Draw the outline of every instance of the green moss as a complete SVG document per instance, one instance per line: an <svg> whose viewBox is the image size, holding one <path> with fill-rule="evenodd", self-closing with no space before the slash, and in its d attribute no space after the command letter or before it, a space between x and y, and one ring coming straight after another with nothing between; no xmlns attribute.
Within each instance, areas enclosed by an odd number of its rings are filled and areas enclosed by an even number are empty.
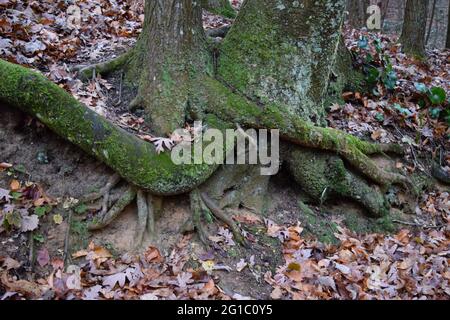
<svg viewBox="0 0 450 320"><path fill-rule="evenodd" d="M299 201L300 215L300 220L305 223L306 228L306 232L315 237L321 242L326 243L333 244L337 244L338 240L334 234L338 232L337 226L334 222L330 221L325 217L319 216L306 205L301 201Z"/></svg>
<svg viewBox="0 0 450 320"><path fill-rule="evenodd" d="M358 234L367 234L374 233L389 234L395 232L397 229L393 222L393 218L388 215L378 219L373 219L358 215L353 213L354 214L345 214L345 218L344 223L350 230Z"/></svg>
<svg viewBox="0 0 450 320"><path fill-rule="evenodd" d="M133 54L133 50L130 50L125 53L109 61L104 62L96 64L92 66L82 70L81 73L82 78L87 79L91 78L93 74L93 70L95 70L96 74L107 75L114 71L126 66L130 59Z"/></svg>

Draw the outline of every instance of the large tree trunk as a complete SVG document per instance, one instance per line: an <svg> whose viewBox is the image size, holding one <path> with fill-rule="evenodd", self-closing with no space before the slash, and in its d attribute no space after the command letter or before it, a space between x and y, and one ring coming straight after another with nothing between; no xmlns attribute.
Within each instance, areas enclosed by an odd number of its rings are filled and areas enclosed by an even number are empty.
<svg viewBox="0 0 450 320"><path fill-rule="evenodd" d="M448 16L447 34L446 41L446 48L449 49L450 49L450 0L449 2L449 11L447 16Z"/></svg>
<svg viewBox="0 0 450 320"><path fill-rule="evenodd" d="M362 28L366 26L366 19L367 9L369 5L369 0L348 0L347 9L349 13L348 20L349 25L354 28Z"/></svg>
<svg viewBox="0 0 450 320"><path fill-rule="evenodd" d="M323 102L326 95L331 72L335 61L345 9L345 1L311 1L265 0L247 0L243 4L239 15L221 47L218 75L226 84L245 96L260 104L276 104L285 106L292 113L317 123L324 124L325 108Z"/></svg>
<svg viewBox="0 0 450 320"><path fill-rule="evenodd" d="M421 0L407 0L405 11L405 15L401 37L399 41L402 43L404 52L419 58L423 58L425 55L425 37L427 22L427 7L428 9L427 1Z"/></svg>
<svg viewBox="0 0 450 320"><path fill-rule="evenodd" d="M188 104L189 86L190 78L197 73L206 72L209 56L205 48L205 37L202 24L200 3L190 0L148 0L145 5L145 19L142 32L134 49L127 77L138 87L138 94L134 104L144 108L147 116L147 122L151 124L154 132L161 135L172 133L175 129L184 127L185 121L185 110Z"/></svg>

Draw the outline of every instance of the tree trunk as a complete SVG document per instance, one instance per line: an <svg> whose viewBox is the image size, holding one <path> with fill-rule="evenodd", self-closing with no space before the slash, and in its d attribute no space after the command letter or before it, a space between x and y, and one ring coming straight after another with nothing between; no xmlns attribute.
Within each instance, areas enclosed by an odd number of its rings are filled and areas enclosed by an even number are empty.
<svg viewBox="0 0 450 320"><path fill-rule="evenodd" d="M212 13L228 18L234 18L236 17L236 13L234 9L231 5L229 0L201 0L202 6L204 9Z"/></svg>
<svg viewBox="0 0 450 320"><path fill-rule="evenodd" d="M366 26L367 9L369 5L369 0L348 0L347 3L347 11L349 12L348 21L349 25L354 28L362 28Z"/></svg>
<svg viewBox="0 0 450 320"><path fill-rule="evenodd" d="M172 133L175 129L185 127L185 112L188 104L189 86L190 78L193 74L206 71L209 55L204 49L205 39L201 16L201 7L196 1L188 0L153 0L145 2L145 19L142 32L133 53L127 74L128 78L139 90L134 104L145 109L147 123L151 123L156 134L162 135Z"/></svg>
<svg viewBox="0 0 450 320"><path fill-rule="evenodd" d="M335 61L345 9L345 1L316 1L260 0L247 0L243 4L233 27L227 35L221 48L218 70L218 77L237 92L260 104L277 104L285 106L292 113L316 123L325 124L325 111L324 98L327 92L331 72Z"/></svg>
<svg viewBox="0 0 450 320"><path fill-rule="evenodd" d="M429 41L431 34L432 28L434 24L434 20L435 16L436 6L437 0L433 0L430 10L431 10L431 15L426 36L425 44L426 46L429 42Z"/></svg>
<svg viewBox="0 0 450 320"><path fill-rule="evenodd" d="M384 24L386 20L386 18L389 8L390 4L390 0L383 0L378 3L378 4L381 9L381 29L385 28L384 27Z"/></svg>
<svg viewBox="0 0 450 320"><path fill-rule="evenodd" d="M421 0L407 0L405 11L405 15L401 37L399 41L402 43L404 52L419 58L423 58L425 55L425 35L427 23L427 1Z"/></svg>
<svg viewBox="0 0 450 320"><path fill-rule="evenodd" d="M449 49L450 49L450 0L449 2L449 11L447 16L448 18L447 32L446 43L446 48Z"/></svg>

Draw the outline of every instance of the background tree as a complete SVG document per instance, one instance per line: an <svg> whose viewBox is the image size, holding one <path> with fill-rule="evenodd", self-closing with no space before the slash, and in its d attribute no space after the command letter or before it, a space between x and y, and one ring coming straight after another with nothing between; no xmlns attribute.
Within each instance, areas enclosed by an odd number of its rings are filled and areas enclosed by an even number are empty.
<svg viewBox="0 0 450 320"><path fill-rule="evenodd" d="M429 3L430 7L429 10L431 14L430 21L428 25L428 29L426 35L426 39L425 44L427 45L429 42L433 25L434 25L434 21L436 9L437 0L433 0L433 1Z"/></svg>
<svg viewBox="0 0 450 320"><path fill-rule="evenodd" d="M420 0L407 0L405 10L405 16L401 36L399 41L402 43L404 52L419 58L423 58L425 55L425 36L427 24L427 17L428 1Z"/></svg>
<svg viewBox="0 0 450 320"><path fill-rule="evenodd" d="M349 25L353 27L354 28L362 28L366 26L367 13L367 9L369 5L370 1L368 0L348 0L347 2L348 20Z"/></svg>

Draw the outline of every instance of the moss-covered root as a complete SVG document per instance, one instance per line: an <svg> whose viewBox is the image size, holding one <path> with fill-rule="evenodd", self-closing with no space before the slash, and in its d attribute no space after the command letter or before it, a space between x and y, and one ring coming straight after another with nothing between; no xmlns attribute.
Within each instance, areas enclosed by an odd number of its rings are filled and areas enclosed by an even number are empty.
<svg viewBox="0 0 450 320"><path fill-rule="evenodd" d="M89 231L94 231L102 229L106 227L117 218L124 209L135 200L137 194L136 187L130 186L127 190L117 201L107 213L103 216L98 218L94 218L92 222L88 226Z"/></svg>
<svg viewBox="0 0 450 320"><path fill-rule="evenodd" d="M59 135L78 146L89 154L94 156L110 167L123 178L136 186L156 195L164 196L182 194L190 191L204 182L214 173L218 167L204 164L198 165L177 165L172 162L169 152L158 154L153 145L142 140L115 125L82 104L61 88L38 73L24 67L10 63L0 59L0 101L17 108L35 117Z"/></svg>
<svg viewBox="0 0 450 320"><path fill-rule="evenodd" d="M290 152L288 159L288 163L291 174L305 192L317 203L322 203L329 199L337 196L351 199L359 203L366 209L370 216L379 217L386 215L389 211L388 207L382 194L378 191L368 185L366 181L346 169L343 162L340 158L329 153L300 148L296 148Z"/></svg>
<svg viewBox="0 0 450 320"><path fill-rule="evenodd" d="M391 152L402 153L402 147L394 145L381 145L365 142L351 135L335 129L318 127L309 122L304 120L288 111L283 105L270 104L264 105L259 105L238 94L234 93L232 89L214 79L204 77L198 90L201 96L206 97L205 108L211 113L224 120L249 127L258 128L279 129L281 138L285 140L303 147L329 151L336 153L346 160L356 169L379 185L400 184L406 187L412 187L409 179L402 175L385 171L379 168L367 155L376 153Z"/></svg>
<svg viewBox="0 0 450 320"><path fill-rule="evenodd" d="M132 55L133 50L130 50L125 53L119 56L108 61L102 62L95 64L87 66L78 66L74 68L74 71L78 71L79 76L81 80L86 81L94 77L98 74L104 76L109 74L125 66L129 61Z"/></svg>

